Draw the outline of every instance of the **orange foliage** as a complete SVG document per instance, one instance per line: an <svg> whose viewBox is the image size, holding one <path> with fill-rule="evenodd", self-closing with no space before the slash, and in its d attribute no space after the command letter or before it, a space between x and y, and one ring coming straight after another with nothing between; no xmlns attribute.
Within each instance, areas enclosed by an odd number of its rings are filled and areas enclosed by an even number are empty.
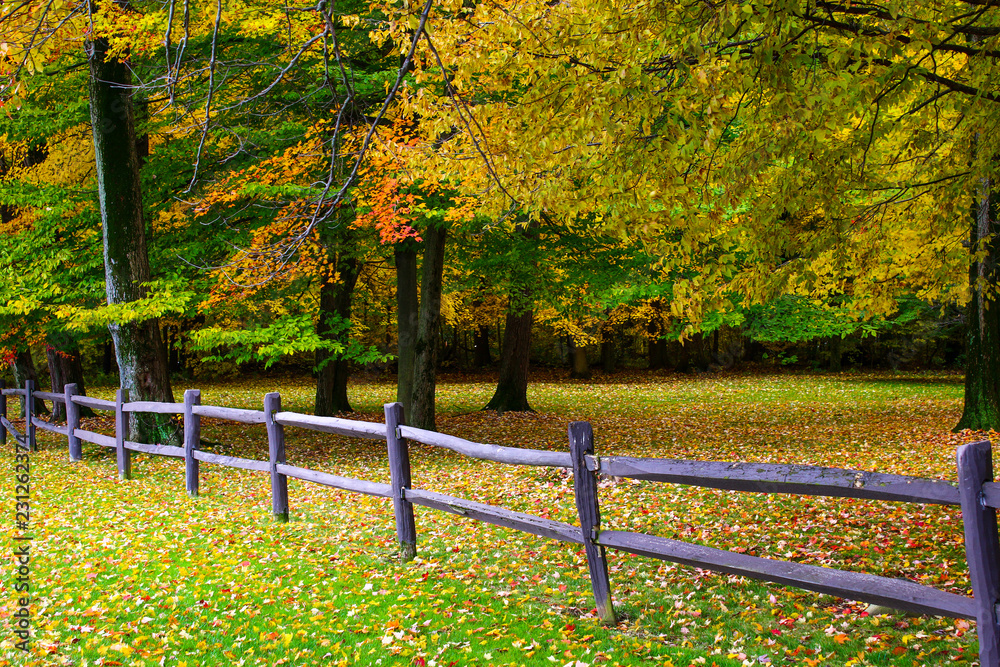
<svg viewBox="0 0 1000 667"><path fill-rule="evenodd" d="M355 228L371 227L378 231L381 243L386 244L398 243L408 238L413 238L418 241L422 240L415 229L409 224L413 219L419 207L420 199L412 193L402 193L398 178L387 177L376 180L374 183L366 182L369 187L362 189L370 211L358 214L354 223Z"/></svg>

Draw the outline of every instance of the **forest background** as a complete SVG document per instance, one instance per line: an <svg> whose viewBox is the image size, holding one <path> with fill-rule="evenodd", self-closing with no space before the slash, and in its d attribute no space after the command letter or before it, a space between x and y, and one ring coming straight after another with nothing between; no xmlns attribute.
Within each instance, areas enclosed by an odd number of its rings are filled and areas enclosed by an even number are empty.
<svg viewBox="0 0 1000 667"><path fill-rule="evenodd" d="M527 410L528 365L564 366L577 378L630 366L708 372L748 363L812 368L942 366L966 370L965 411L956 428L1000 429L1000 309L991 306L996 290L995 193L1000 15L991 2L841 3L832 2L598 3L321 3L308 7L237 2L49 2L0 4L3 117L0 121L1 348L18 383L38 377L43 350L53 389L114 376L139 399L172 400L171 374L220 375L284 366L316 376L315 414L350 411L346 388L350 372L395 373L410 424L433 428L437 371L499 366L491 410ZM168 422L135 423L139 439L175 438Z"/></svg>

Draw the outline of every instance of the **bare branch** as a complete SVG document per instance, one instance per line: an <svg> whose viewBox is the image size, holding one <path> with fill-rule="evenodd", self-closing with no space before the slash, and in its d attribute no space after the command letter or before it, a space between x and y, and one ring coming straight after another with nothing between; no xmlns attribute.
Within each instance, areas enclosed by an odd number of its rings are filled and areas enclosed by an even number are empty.
<svg viewBox="0 0 1000 667"><path fill-rule="evenodd" d="M223 12L222 0L217 0L217 10L212 37L209 70L209 81L205 107L205 120L194 162L194 172L186 192L190 192L196 183L199 172L201 158L210 128L211 120L211 106L215 88L215 76L217 61L217 50L218 38Z"/></svg>

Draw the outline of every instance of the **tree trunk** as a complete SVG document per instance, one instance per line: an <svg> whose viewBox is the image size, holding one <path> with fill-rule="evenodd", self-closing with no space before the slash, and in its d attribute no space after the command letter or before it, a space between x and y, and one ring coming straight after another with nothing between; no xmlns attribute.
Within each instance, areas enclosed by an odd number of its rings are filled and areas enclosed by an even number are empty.
<svg viewBox="0 0 1000 667"><path fill-rule="evenodd" d="M606 340L602 341L601 350L601 361L603 372L606 374L612 374L616 372L616 351L613 340Z"/></svg>
<svg viewBox="0 0 1000 667"><path fill-rule="evenodd" d="M474 337L474 366L478 368L483 368L492 365L492 360L489 342L489 325L478 325L475 330Z"/></svg>
<svg viewBox="0 0 1000 667"><path fill-rule="evenodd" d="M79 393L86 396L86 391L79 348L75 342L62 342L50 340L46 350L49 368L51 392L64 393L66 385L76 383ZM65 405L56 401L53 405L52 421L65 421ZM81 417L95 417L94 411L86 406L79 406L78 410Z"/></svg>
<svg viewBox="0 0 1000 667"><path fill-rule="evenodd" d="M616 368L616 351L614 341L614 332L607 327L602 330L601 355L601 362L603 373L607 375L615 372Z"/></svg>
<svg viewBox="0 0 1000 667"><path fill-rule="evenodd" d="M501 354L498 386L494 395L483 410L494 410L500 413L511 411L515 412L532 411L527 399L528 374L530 350L530 337L533 315L533 310L529 308L519 311L517 303L512 299L507 315Z"/></svg>
<svg viewBox="0 0 1000 667"><path fill-rule="evenodd" d="M843 340L841 336L835 335L830 338L829 343L829 370L832 372L842 372L843 345Z"/></svg>
<svg viewBox="0 0 1000 667"><path fill-rule="evenodd" d="M425 244L418 325L413 376L411 415L407 417L409 423L418 428L435 431L435 400L437 355L441 328L440 320L445 244L447 228L430 225L424 234Z"/></svg>
<svg viewBox="0 0 1000 667"><path fill-rule="evenodd" d="M29 380L33 382L35 387L39 388L37 371L30 350L21 350L16 353L12 367L17 387L23 389L25 386L25 382ZM50 412L41 399L34 399L34 414L38 415L47 414ZM20 417L25 417L25 402L22 395Z"/></svg>
<svg viewBox="0 0 1000 667"><path fill-rule="evenodd" d="M66 369L63 363L62 354L52 344L46 345L46 352L50 381L50 387L52 392L63 392L67 382L66 377ZM65 407L63 403L53 402L51 421L65 421Z"/></svg>
<svg viewBox="0 0 1000 667"><path fill-rule="evenodd" d="M688 339L687 341L679 341L676 348L678 353L674 370L679 373L689 373L692 368L692 359L691 361L693 341Z"/></svg>
<svg viewBox="0 0 1000 667"><path fill-rule="evenodd" d="M661 312L661 304L659 300L655 300L650 304L655 314L655 319L650 321L647 327L647 331L650 336L648 343L648 368L651 370L658 370L664 368L667 363L667 345L666 341L662 336L663 332L663 328Z"/></svg>
<svg viewBox="0 0 1000 667"><path fill-rule="evenodd" d="M144 284L150 280L131 92L131 69L124 63L107 56L108 42L101 39L86 44L90 68L90 106L100 207L102 220L107 302L111 304L127 303L147 296ZM128 390L130 400L174 402L157 320L112 323L109 329L114 340L122 388ZM130 413L131 436L138 441L180 444L180 434L174 422L165 416L145 413Z"/></svg>
<svg viewBox="0 0 1000 667"><path fill-rule="evenodd" d="M570 337L571 363L571 370L570 377L574 379L591 379L591 373L586 353L585 347L577 345Z"/></svg>
<svg viewBox="0 0 1000 667"><path fill-rule="evenodd" d="M409 239L396 245L395 252L397 283L397 343L398 347L397 384L397 401L403 405L405 418L410 420L412 404L414 368L418 321L418 295L416 242Z"/></svg>
<svg viewBox="0 0 1000 667"><path fill-rule="evenodd" d="M112 372L117 370L114 362L114 346L112 342L108 341L103 344L102 349L102 373L109 376Z"/></svg>
<svg viewBox="0 0 1000 667"><path fill-rule="evenodd" d="M658 370L666 367L667 349L666 341L657 334L656 337L649 339L648 344L648 366L649 370Z"/></svg>
<svg viewBox="0 0 1000 667"><path fill-rule="evenodd" d="M347 257L342 253L335 261L340 280L334 281L334 276L328 276L321 286L317 332L322 339L338 343L346 348L349 343L352 297L360 272L360 265L356 257ZM314 415L329 416L342 412L352 412L347 393L347 382L349 374L349 364L344 354L324 349L318 349L315 354L317 373Z"/></svg>
<svg viewBox="0 0 1000 667"><path fill-rule="evenodd" d="M966 323L965 399L963 415L954 430L970 429L977 430L1000 430L1000 306L994 293L998 284L998 255L1000 251L1000 241L997 237L996 210L997 201L988 178L981 182L981 190L973 212L970 237L970 253L986 252L983 261L970 264L969 274L971 298L967 308Z"/></svg>

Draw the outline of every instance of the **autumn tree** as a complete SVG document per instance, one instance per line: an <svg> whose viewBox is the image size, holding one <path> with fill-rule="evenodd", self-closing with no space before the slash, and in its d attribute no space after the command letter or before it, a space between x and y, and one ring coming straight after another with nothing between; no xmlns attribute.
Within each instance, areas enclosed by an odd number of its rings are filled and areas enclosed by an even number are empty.
<svg viewBox="0 0 1000 667"><path fill-rule="evenodd" d="M6 239L0 254L0 264L7 278L0 285L0 316L7 324L0 338L0 354L10 359L16 380L23 385L23 380L39 381L30 349L44 349L47 359L52 391L61 391L67 382L85 386L80 359L79 343L89 337L89 327L74 316L99 306L104 297L100 234L95 232L96 212L78 186L92 170L87 163L94 153L89 133L81 131L86 105L72 104L58 110L51 103L72 86L64 79L55 83L31 88L20 98L25 115L0 124L0 234ZM62 418L61 406L56 405L55 418Z"/></svg>
<svg viewBox="0 0 1000 667"><path fill-rule="evenodd" d="M950 2L936 4L801 2L780 4L733 2L663 5L640 1L627 4L599 2L582 7L569 3L494 3L465 8L465 21L434 20L425 31L419 82L446 75L451 85L410 100L439 133L458 127L451 149L427 157L479 195L483 213L501 219L513 208L536 220L543 212L570 221L598 215L610 230L648 240L669 267L699 268L673 284L670 313L687 321L692 334L710 311L732 309L736 302L763 303L785 293L841 303L859 320L893 312L899 295L914 293L926 301L968 303L969 346L965 413L960 427L1000 427L995 338L993 217L998 135L996 131L998 10L991 5Z"/></svg>
<svg viewBox="0 0 1000 667"><path fill-rule="evenodd" d="M403 404L408 423L429 430L436 429L436 377L441 326L441 307L447 239L452 225L465 217L465 209L447 186L421 167L413 119L397 118L393 130L382 133L382 145L371 153L364 183L358 188L363 223L377 229L383 242L393 244L396 273L397 336L397 400ZM421 257L418 286L418 252Z"/></svg>
<svg viewBox="0 0 1000 667"><path fill-rule="evenodd" d="M133 106L132 68L124 62L123 49L113 50L103 19L100 8L90 5L62 5L43 3L31 6L21 5L6 9L0 18L5 35L2 75L7 79L4 89L7 105L18 105L28 85L25 78L49 66L66 67L70 60L84 57L89 68L88 89L97 189L103 231L106 298L110 306L138 301L147 296L150 278ZM123 387L131 391L134 398L173 401L169 376L155 319L139 320L125 317L109 324L115 343ZM170 433L156 427L155 418L135 419L134 436L142 440L163 439ZM81 55L76 37L89 22L91 27ZM119 7L107 2L105 8Z"/></svg>

